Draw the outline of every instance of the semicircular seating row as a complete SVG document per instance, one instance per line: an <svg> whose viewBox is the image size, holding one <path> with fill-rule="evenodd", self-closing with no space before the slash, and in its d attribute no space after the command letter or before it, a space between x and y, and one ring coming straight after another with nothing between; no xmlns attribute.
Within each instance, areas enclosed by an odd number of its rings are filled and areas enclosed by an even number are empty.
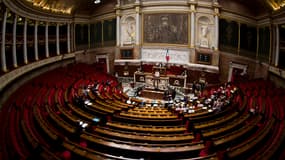
<svg viewBox="0 0 285 160"><path fill-rule="evenodd" d="M150 106L140 106L141 100L129 97L123 93L120 83L112 76L97 70L94 65L76 64L48 72L28 82L22 86L12 95L1 109L0 121L2 125L0 159L94 159L166 159L243 159L277 159L282 157L282 143L285 139L284 118L284 105L281 101L285 98L284 89L277 89L269 82L262 80L255 80L235 85L239 88L236 94L231 95L231 103L218 112L209 112L198 107L195 109L196 113L183 113L174 109L161 106L154 107ZM208 97L212 91L218 88L208 88ZM254 114L250 112L252 108L256 109Z"/></svg>

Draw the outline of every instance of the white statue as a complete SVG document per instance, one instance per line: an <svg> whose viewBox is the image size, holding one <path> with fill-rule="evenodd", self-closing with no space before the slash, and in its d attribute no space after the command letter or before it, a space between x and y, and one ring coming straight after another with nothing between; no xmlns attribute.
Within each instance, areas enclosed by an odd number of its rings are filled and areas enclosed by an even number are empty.
<svg viewBox="0 0 285 160"><path fill-rule="evenodd" d="M206 25L202 25L201 28L200 44L201 47L205 47L208 48L209 47L208 36L208 26Z"/></svg>
<svg viewBox="0 0 285 160"><path fill-rule="evenodd" d="M136 27L135 20L133 17L128 17L125 21L125 22L122 27L122 32L123 36L122 34L123 40L123 44L133 44L135 41L136 32L135 31L136 28L134 27Z"/></svg>
<svg viewBox="0 0 285 160"><path fill-rule="evenodd" d="M134 22L129 22L127 25L127 35L129 36L129 40L132 42L134 42L135 36L135 26Z"/></svg>

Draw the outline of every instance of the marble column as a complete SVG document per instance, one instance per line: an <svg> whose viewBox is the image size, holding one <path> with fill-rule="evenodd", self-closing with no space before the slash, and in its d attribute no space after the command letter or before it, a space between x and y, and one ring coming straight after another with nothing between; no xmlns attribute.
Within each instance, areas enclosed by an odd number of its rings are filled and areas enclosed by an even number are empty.
<svg viewBox="0 0 285 160"><path fill-rule="evenodd" d="M191 5L191 25L190 23L191 27L191 36L190 47L193 48L195 47L195 6L193 5Z"/></svg>
<svg viewBox="0 0 285 160"><path fill-rule="evenodd" d="M215 18L215 50L218 50L219 46L219 17L216 13Z"/></svg>
<svg viewBox="0 0 285 160"><path fill-rule="evenodd" d="M4 12L2 24L2 37L1 52L1 66L3 71L6 72L7 72L6 60L5 45L5 40L6 28L6 24L8 11L7 8L5 12Z"/></svg>
<svg viewBox="0 0 285 160"><path fill-rule="evenodd" d="M56 54L59 55L60 55L60 45L59 32L59 23L57 23L56 26Z"/></svg>
<svg viewBox="0 0 285 160"><path fill-rule="evenodd" d="M135 44L138 45L140 44L140 12L139 14L140 10L139 12L140 8L138 7L136 7L136 40Z"/></svg>
<svg viewBox="0 0 285 160"><path fill-rule="evenodd" d="M27 64L28 64L27 48L27 18L25 18L24 23L24 34L23 32L24 36L24 44L23 48L24 58L24 63Z"/></svg>
<svg viewBox="0 0 285 160"><path fill-rule="evenodd" d="M35 21L34 30L34 49L35 59L36 61L39 60L38 53L38 21Z"/></svg>
<svg viewBox="0 0 285 160"><path fill-rule="evenodd" d="M120 24L120 16L121 15L117 14L116 21L116 27L117 25L116 30L116 41L117 41L116 45L119 46L120 46L120 27L121 29Z"/></svg>
<svg viewBox="0 0 285 160"><path fill-rule="evenodd" d="M71 51L71 45L70 40L71 42L70 36L71 38L70 33L70 25L68 22L67 27L67 52L70 53Z"/></svg>
<svg viewBox="0 0 285 160"><path fill-rule="evenodd" d="M46 56L48 59L49 55L49 44L48 39L49 41L48 33L49 25L47 21L45 28L45 44Z"/></svg>
<svg viewBox="0 0 285 160"><path fill-rule="evenodd" d="M12 49L13 59L13 65L15 68L18 67L17 62L16 47L16 39L17 31L16 33L17 24L17 20L18 16L16 15L14 16L13 29L13 45Z"/></svg>

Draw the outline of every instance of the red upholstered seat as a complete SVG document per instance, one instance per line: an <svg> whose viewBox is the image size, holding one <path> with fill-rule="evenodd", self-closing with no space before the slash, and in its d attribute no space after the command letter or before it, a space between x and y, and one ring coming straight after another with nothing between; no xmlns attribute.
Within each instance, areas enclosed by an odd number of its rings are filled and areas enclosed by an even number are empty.
<svg viewBox="0 0 285 160"><path fill-rule="evenodd" d="M67 150L66 150L62 152L61 156L63 160L70 160L71 158L71 152Z"/></svg>
<svg viewBox="0 0 285 160"><path fill-rule="evenodd" d="M85 140L81 140L79 144L81 144L79 145L86 148L87 146L87 142Z"/></svg>

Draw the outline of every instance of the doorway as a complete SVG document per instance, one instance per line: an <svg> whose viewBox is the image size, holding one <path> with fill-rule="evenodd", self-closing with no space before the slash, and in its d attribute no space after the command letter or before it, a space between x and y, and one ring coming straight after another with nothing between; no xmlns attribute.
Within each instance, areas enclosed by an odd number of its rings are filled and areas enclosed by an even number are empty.
<svg viewBox="0 0 285 160"><path fill-rule="evenodd" d="M244 80L247 79L247 71L248 65L232 62L231 61L229 65L228 82L239 82Z"/></svg>
<svg viewBox="0 0 285 160"><path fill-rule="evenodd" d="M96 58L97 63L99 64L103 72L108 73L110 72L109 65L109 59L107 55L97 55Z"/></svg>

